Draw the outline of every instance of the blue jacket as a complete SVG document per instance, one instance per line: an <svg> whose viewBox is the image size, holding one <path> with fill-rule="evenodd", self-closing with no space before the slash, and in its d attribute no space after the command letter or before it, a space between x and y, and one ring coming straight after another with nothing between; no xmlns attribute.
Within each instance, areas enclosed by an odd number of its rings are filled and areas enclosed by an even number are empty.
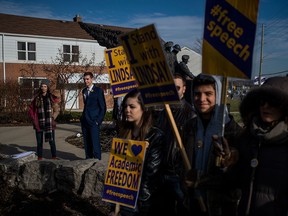
<svg viewBox="0 0 288 216"><path fill-rule="evenodd" d="M87 126L92 126L96 124L100 126L104 118L106 111L106 104L104 94L102 89L93 85L92 92L91 90L89 96L87 96L87 92L89 91L85 87L82 91L83 98L84 104L84 109L82 115L80 119L82 124L84 122L89 125Z"/></svg>

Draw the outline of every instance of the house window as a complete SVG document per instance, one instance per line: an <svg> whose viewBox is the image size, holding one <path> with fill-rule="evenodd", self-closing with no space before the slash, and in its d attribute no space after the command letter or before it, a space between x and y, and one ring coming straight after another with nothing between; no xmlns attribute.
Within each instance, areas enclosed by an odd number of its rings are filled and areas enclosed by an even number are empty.
<svg viewBox="0 0 288 216"><path fill-rule="evenodd" d="M38 90L42 81L45 80L46 80L46 78L32 77L34 78L28 77L21 77L19 78L20 88L20 96L22 100L31 100Z"/></svg>
<svg viewBox="0 0 288 216"><path fill-rule="evenodd" d="M26 60L35 61L36 59L36 43L28 42L19 42L17 43L18 51L18 60Z"/></svg>
<svg viewBox="0 0 288 216"><path fill-rule="evenodd" d="M69 45L63 45L63 56L64 62L79 62L79 46Z"/></svg>

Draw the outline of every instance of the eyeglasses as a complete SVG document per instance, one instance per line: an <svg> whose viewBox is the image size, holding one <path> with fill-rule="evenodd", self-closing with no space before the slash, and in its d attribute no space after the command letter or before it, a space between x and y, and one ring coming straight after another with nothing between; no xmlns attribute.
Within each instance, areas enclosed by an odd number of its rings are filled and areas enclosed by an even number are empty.
<svg viewBox="0 0 288 216"><path fill-rule="evenodd" d="M268 97L270 98L262 98L260 101L260 106L264 106L267 102L269 106L274 107L280 107L281 105L281 101L279 101L279 99Z"/></svg>
<svg viewBox="0 0 288 216"><path fill-rule="evenodd" d="M181 87L176 85L177 92L178 91L182 88Z"/></svg>

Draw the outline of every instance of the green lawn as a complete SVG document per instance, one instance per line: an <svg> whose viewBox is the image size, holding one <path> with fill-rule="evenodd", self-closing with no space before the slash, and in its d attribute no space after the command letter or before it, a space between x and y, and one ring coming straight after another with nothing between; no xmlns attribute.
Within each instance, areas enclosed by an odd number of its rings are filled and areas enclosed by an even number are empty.
<svg viewBox="0 0 288 216"><path fill-rule="evenodd" d="M230 104L230 112L239 112L240 99L232 99L234 100L230 99L227 99L227 105Z"/></svg>
<svg viewBox="0 0 288 216"><path fill-rule="evenodd" d="M233 116L236 122L240 123L242 122L241 119L239 111L240 99L227 99L227 105L230 104L230 112Z"/></svg>

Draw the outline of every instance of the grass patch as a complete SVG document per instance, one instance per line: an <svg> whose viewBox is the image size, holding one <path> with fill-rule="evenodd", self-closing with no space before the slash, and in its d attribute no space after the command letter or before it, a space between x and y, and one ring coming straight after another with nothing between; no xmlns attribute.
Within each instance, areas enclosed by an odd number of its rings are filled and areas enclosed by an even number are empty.
<svg viewBox="0 0 288 216"><path fill-rule="evenodd" d="M241 99L232 99L234 100L230 99L227 99L227 105L228 107L230 103L230 112L239 112L239 106L241 101L239 100Z"/></svg>
<svg viewBox="0 0 288 216"><path fill-rule="evenodd" d="M234 119L237 123L242 124L242 120L239 112L239 106L241 102L239 98L238 100L237 98L235 99L227 99L227 105L229 108L229 112L230 110L231 115L233 115Z"/></svg>

